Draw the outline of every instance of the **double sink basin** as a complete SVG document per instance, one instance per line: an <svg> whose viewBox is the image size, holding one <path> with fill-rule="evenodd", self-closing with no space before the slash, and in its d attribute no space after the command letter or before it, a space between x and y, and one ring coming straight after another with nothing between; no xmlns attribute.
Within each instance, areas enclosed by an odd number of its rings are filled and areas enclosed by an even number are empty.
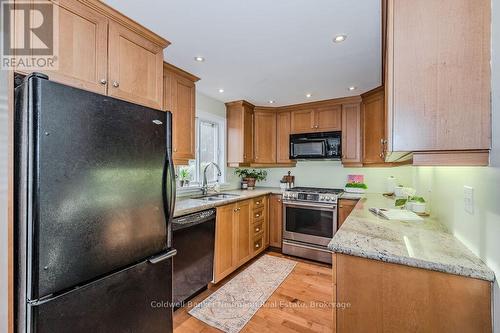
<svg viewBox="0 0 500 333"><path fill-rule="evenodd" d="M199 196L194 196L190 198L192 199L206 201L210 201L208 202L215 201L219 201L227 199L235 198L241 196L237 194L222 193L218 193L216 194L211 194Z"/></svg>

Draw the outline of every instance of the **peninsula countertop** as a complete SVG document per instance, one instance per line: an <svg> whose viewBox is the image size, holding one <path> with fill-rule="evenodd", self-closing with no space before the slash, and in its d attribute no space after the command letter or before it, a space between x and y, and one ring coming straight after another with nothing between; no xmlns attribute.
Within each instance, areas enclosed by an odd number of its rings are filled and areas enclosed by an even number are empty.
<svg viewBox="0 0 500 333"><path fill-rule="evenodd" d="M383 208L394 208L394 199L384 197L380 194L366 194L357 204L349 216L334 236L328 246L331 251L338 253L437 271L490 281L495 281L494 272L483 263L477 256L455 237L438 221L432 217L425 217L423 221L417 222L409 222L385 219L377 216L369 211L370 207Z"/></svg>
<svg viewBox="0 0 500 333"><path fill-rule="evenodd" d="M223 199L216 201L210 201L210 202L197 199L193 199L189 197L180 197L176 199L174 217L176 217L224 205L268 194L282 194L280 188L268 187L257 187L253 190L224 190L220 192L223 193L236 194L239 196Z"/></svg>

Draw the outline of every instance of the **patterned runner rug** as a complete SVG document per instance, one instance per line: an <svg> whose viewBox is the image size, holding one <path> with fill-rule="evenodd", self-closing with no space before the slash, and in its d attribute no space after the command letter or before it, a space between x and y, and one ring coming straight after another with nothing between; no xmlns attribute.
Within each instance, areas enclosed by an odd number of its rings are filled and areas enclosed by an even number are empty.
<svg viewBox="0 0 500 333"><path fill-rule="evenodd" d="M235 333L239 332L285 279L297 264L294 261L268 255L264 255L251 265L195 307L188 313L200 320L227 333Z"/></svg>

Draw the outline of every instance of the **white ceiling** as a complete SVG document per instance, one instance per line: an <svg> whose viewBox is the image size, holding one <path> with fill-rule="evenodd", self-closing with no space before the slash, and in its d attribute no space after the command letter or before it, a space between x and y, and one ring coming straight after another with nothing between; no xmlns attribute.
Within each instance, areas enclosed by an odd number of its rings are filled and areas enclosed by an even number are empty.
<svg viewBox="0 0 500 333"><path fill-rule="evenodd" d="M275 106L361 94L381 84L381 0L160 0L104 0L110 5L173 43L165 51L165 60L200 77L197 89L207 95L225 102L235 100L244 99L257 105L268 105L269 100L276 100ZM336 44L331 41L336 34L347 34L347 39L342 43ZM205 62L199 63L194 61L195 56L205 56ZM357 91L348 91L348 86L357 86ZM313 97L306 99L306 93L311 93ZM224 93L217 92L221 88L225 89Z"/></svg>

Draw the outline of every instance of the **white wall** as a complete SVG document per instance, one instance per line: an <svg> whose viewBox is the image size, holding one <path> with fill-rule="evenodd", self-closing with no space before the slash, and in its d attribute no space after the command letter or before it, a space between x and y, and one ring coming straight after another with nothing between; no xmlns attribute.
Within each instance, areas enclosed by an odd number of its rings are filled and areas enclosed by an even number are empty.
<svg viewBox="0 0 500 333"><path fill-rule="evenodd" d="M422 167L414 168L413 172L414 184L419 192L430 199L432 214L436 216L447 225L451 232L486 262L489 267L495 271L497 279L500 277L500 0L493 0L492 69L492 113L493 135L490 167ZM494 332L500 333L500 289L498 281L494 285ZM463 186L470 186L474 188L474 214L467 213L464 209Z"/></svg>
<svg viewBox="0 0 500 333"><path fill-rule="evenodd" d="M389 168L344 168L339 161L299 161L296 167L292 168L279 168L267 169L268 176L266 181L260 183L258 185L278 187L280 179L290 171L295 177L295 186L307 186L333 188L343 188L347 179L347 175L352 174L364 175L365 183L368 187L368 192L373 193L381 193L386 192L386 179L390 176L395 176L402 185L409 186L412 184L412 171L410 166L405 166Z"/></svg>

